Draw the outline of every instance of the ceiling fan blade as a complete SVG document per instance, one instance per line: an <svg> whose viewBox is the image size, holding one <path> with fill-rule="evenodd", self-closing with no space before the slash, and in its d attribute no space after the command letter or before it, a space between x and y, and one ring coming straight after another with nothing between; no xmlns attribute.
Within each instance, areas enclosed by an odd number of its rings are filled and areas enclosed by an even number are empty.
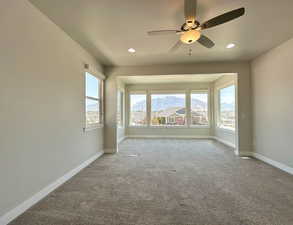
<svg viewBox="0 0 293 225"><path fill-rule="evenodd" d="M224 23L228 22L237 18L244 15L245 13L245 8L241 8L234 10L221 15L207 21L201 25L202 30L203 29L207 29Z"/></svg>
<svg viewBox="0 0 293 225"><path fill-rule="evenodd" d="M188 24L193 25L196 19L195 17L196 17L197 0L184 0L184 7L185 19L187 26Z"/></svg>
<svg viewBox="0 0 293 225"><path fill-rule="evenodd" d="M201 35L200 39L198 40L197 41L202 45L207 48L211 48L215 46L215 43L209 39L209 38L204 35Z"/></svg>
<svg viewBox="0 0 293 225"><path fill-rule="evenodd" d="M181 41L182 40L177 41L176 44L168 51L172 53L179 49L183 44Z"/></svg>
<svg viewBox="0 0 293 225"><path fill-rule="evenodd" d="M146 33L149 33L147 34L151 36L162 35L166 35L179 34L182 32L178 30L157 30L155 31L150 31Z"/></svg>

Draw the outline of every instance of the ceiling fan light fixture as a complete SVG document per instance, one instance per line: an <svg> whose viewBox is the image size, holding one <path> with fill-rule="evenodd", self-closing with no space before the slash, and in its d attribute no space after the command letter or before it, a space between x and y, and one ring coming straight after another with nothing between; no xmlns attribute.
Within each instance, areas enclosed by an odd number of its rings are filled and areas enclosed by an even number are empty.
<svg viewBox="0 0 293 225"><path fill-rule="evenodd" d="M191 31L187 31L182 34L180 38L181 41L186 44L191 44L198 40L199 39L201 35L199 31L195 30L189 30Z"/></svg>
<svg viewBox="0 0 293 225"><path fill-rule="evenodd" d="M130 53L135 53L137 51L133 48L129 48L128 51Z"/></svg>

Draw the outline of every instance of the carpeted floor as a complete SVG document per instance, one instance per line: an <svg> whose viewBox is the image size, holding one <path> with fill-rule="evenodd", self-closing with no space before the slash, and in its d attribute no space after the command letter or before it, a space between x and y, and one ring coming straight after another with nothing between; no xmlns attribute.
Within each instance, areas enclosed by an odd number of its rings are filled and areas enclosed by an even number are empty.
<svg viewBox="0 0 293 225"><path fill-rule="evenodd" d="M246 160L234 156L232 150L216 142L205 140L160 140L128 139L121 144L119 153L115 155L106 155L99 159L72 179L14 221L9 225L130 225L284 225L293 225L293 176L254 159Z"/></svg>

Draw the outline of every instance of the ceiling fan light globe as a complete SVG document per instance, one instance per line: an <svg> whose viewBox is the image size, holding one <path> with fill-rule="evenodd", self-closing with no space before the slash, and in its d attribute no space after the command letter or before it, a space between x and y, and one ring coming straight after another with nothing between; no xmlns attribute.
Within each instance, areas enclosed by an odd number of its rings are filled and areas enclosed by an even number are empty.
<svg viewBox="0 0 293 225"><path fill-rule="evenodd" d="M195 30L189 30L191 31L187 31L182 34L180 38L181 41L186 44L191 44L198 40L199 39L201 35L199 31Z"/></svg>

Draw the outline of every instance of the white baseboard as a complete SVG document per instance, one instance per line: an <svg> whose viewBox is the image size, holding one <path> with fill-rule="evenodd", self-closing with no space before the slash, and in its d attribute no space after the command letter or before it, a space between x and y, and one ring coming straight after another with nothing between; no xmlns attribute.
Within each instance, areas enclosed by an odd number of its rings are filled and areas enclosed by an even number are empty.
<svg viewBox="0 0 293 225"><path fill-rule="evenodd" d="M126 138L124 139L129 138L139 138L156 139L163 139L161 138L170 139L210 139L215 140L222 143L223 144L234 149L236 149L236 148L235 144L229 142L219 138L215 136L202 136L198 135L194 136L180 136L162 135L128 135L124 137ZM238 155L239 154L235 152L235 154L236 154Z"/></svg>
<svg viewBox="0 0 293 225"><path fill-rule="evenodd" d="M161 135L127 135L126 138L138 138L155 139L211 139L214 137L210 136L183 136Z"/></svg>
<svg viewBox="0 0 293 225"><path fill-rule="evenodd" d="M239 155L241 157L252 157L253 156L253 152L244 151L240 151L237 155Z"/></svg>
<svg viewBox="0 0 293 225"><path fill-rule="evenodd" d="M252 153L252 156L255 157L255 158L267 163L284 171L288 173L293 175L293 168L288 166L284 164L271 159L267 157L257 153Z"/></svg>
<svg viewBox="0 0 293 225"><path fill-rule="evenodd" d="M112 154L117 153L117 150L115 149L110 148L112 149L110 149L109 147L108 149L104 149L104 153L107 154Z"/></svg>
<svg viewBox="0 0 293 225"><path fill-rule="evenodd" d="M158 139L163 139L161 138L170 139L168 138L173 139L212 139L221 142L221 143L226 145L235 149L236 148L235 145L229 142L219 138L215 136L203 136L199 135L191 136L184 136L160 135L128 135L124 137L127 138L141 138Z"/></svg>
<svg viewBox="0 0 293 225"><path fill-rule="evenodd" d="M229 142L218 137L214 136L213 139L217 141L223 143L221 144L227 145L227 146L232 148L235 149L236 148L235 144Z"/></svg>
<svg viewBox="0 0 293 225"><path fill-rule="evenodd" d="M123 137L119 139L118 139L117 143L119 144L127 138L125 135L124 137Z"/></svg>
<svg viewBox="0 0 293 225"><path fill-rule="evenodd" d="M53 191L60 186L70 179L75 175L94 161L104 154L104 152L100 152L90 158L77 167L67 173L63 176L44 188L39 192L34 195L30 198L26 200L15 208L11 210L5 214L1 217L0 218L0 225L6 225L23 213L34 205Z"/></svg>

